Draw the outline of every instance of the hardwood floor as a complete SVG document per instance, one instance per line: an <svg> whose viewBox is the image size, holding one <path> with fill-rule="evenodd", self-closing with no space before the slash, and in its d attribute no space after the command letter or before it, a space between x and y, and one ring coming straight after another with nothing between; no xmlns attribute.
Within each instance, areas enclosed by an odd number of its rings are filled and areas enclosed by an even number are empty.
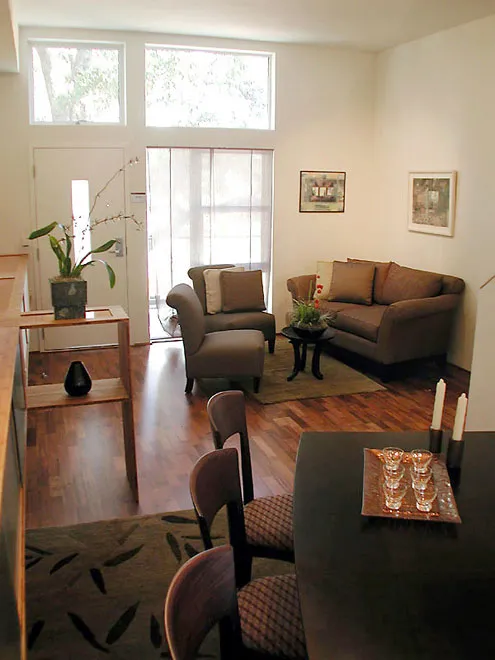
<svg viewBox="0 0 495 660"><path fill-rule="evenodd" d="M207 398L196 387L190 397L184 394L185 377L181 341L173 341L131 348L140 504L134 503L125 475L121 418L118 403L29 412L28 421L27 478L27 527L71 524L109 518L191 508L188 481L192 467L199 456L213 448L206 413ZM441 375L438 367L433 363L421 367L415 375L386 384L387 391L264 405L247 398L248 416L256 496L275 494L292 490L295 461L300 433L305 430L340 430L359 431L428 429L431 420L436 382ZM71 359L82 359L93 378L118 376L117 348L65 353L32 354L30 360L30 384L62 382ZM457 397L468 388L469 373L448 365L443 376L447 382L447 393L444 415L444 426L452 428Z"/></svg>

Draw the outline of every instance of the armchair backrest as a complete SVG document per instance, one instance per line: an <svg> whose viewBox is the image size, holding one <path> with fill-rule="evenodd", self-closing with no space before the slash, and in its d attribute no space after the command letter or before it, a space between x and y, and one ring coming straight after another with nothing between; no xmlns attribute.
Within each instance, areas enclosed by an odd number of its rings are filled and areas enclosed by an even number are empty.
<svg viewBox="0 0 495 660"><path fill-rule="evenodd" d="M233 267L236 264L216 264L214 265L204 265L193 267L188 270L188 275L191 279L193 283L193 287L201 304L203 310L203 314L206 314L206 291L204 277L204 270L209 269L220 269Z"/></svg>
<svg viewBox="0 0 495 660"><path fill-rule="evenodd" d="M190 286L182 283L177 285L171 289L167 296L166 301L169 306L177 310L179 324L180 324L186 358L196 353L202 345L205 334L205 321L203 311L200 303L198 297Z"/></svg>

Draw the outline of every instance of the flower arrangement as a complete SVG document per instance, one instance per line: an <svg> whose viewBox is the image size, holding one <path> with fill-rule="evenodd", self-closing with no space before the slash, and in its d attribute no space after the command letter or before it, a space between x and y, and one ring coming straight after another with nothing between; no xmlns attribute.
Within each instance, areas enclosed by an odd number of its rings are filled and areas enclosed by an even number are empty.
<svg viewBox="0 0 495 660"><path fill-rule="evenodd" d="M307 299L293 299L293 311L290 325L297 330L308 331L323 331L329 325L330 321L334 318L335 314L323 312L320 308L320 300L313 298L313 286L310 285ZM321 284L316 287L317 292Z"/></svg>
<svg viewBox="0 0 495 660"><path fill-rule="evenodd" d="M48 235L50 246L57 259L59 274L54 280L64 281L73 279L80 280L83 270L89 266L93 266L97 263L102 263L106 269L111 289L115 286L116 278L113 268L105 261L101 259L91 259L92 255L107 252L116 244L117 239L112 239L90 250L77 261L74 256L73 251L74 237L70 226L55 221L35 231L28 236L28 240L34 240ZM83 231L92 231L101 224L123 220L130 220L140 228L142 224L135 218L134 214L128 215L121 213L96 220L91 219L98 200L113 180L131 166L138 162L138 157L129 161L113 175L96 195L89 213L89 228ZM62 231L62 237L58 238L52 233L57 230ZM76 221L73 216L72 221Z"/></svg>

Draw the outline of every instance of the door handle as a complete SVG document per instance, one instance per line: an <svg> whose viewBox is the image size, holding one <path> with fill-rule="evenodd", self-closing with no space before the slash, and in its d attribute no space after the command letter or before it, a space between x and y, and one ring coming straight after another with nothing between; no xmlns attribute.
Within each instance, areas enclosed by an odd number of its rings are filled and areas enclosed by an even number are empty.
<svg viewBox="0 0 495 660"><path fill-rule="evenodd" d="M124 257L124 242L122 237L115 239L114 249L113 251L116 257Z"/></svg>

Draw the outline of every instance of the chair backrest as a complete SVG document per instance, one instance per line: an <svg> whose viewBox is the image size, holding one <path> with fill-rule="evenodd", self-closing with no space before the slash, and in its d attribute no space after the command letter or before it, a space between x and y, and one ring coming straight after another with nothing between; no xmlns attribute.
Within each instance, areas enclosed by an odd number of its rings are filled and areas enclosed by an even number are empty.
<svg viewBox="0 0 495 660"><path fill-rule="evenodd" d="M171 289L167 296L166 301L169 306L177 310L179 325L180 323L186 359L188 355L192 355L198 351L203 342L205 334L205 323L204 316L201 305L196 294L190 286L182 283L177 285Z"/></svg>
<svg viewBox="0 0 495 660"><path fill-rule="evenodd" d="M213 437L215 449L222 449L226 441L234 435L239 434L241 455L242 482L244 505L253 500L254 494L252 468L246 416L245 394L237 389L218 393L211 397L207 404L207 412Z"/></svg>
<svg viewBox="0 0 495 660"><path fill-rule="evenodd" d="M238 586L244 585L249 578L248 550L245 529L238 462L238 452L234 447L220 450L215 450L204 455L196 462L190 477L190 489L191 497L198 520L205 549L209 549L213 547L211 536L211 526L216 516L221 509L226 507L228 520L230 544L233 548L236 572L236 582Z"/></svg>
<svg viewBox="0 0 495 660"><path fill-rule="evenodd" d="M221 659L228 660L241 657L241 638L239 616L236 593L233 553L230 546L226 545L200 553L186 562L178 571L174 577L168 591L165 604L165 629L170 652L173 660L193 660L204 638L211 628L218 622L220 626Z"/></svg>
<svg viewBox="0 0 495 660"><path fill-rule="evenodd" d="M193 283L194 292L195 291L203 309L203 313L206 314L206 292L204 276L204 270L209 269L216 269L229 268L234 266L234 264L216 264L212 265L204 265L193 267L188 270L188 275L191 279Z"/></svg>

